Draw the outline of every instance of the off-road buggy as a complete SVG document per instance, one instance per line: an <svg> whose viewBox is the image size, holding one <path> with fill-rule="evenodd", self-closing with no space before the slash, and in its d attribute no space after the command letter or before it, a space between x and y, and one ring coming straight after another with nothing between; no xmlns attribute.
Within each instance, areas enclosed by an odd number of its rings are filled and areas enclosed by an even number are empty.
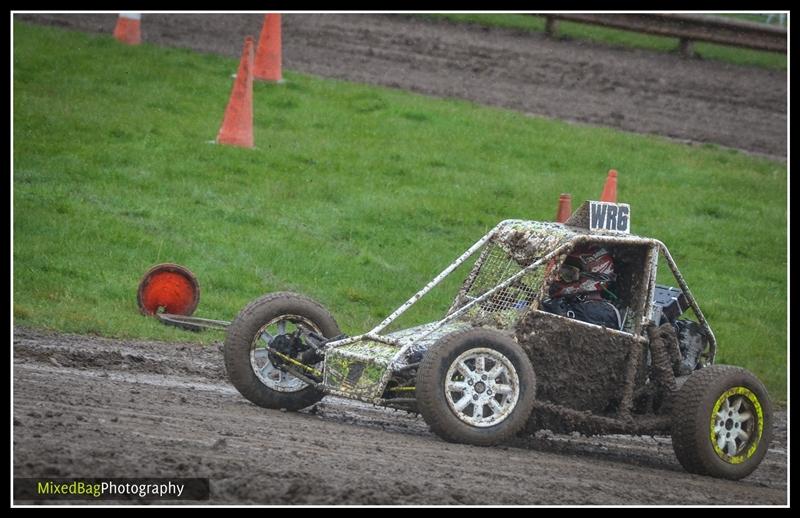
<svg viewBox="0 0 800 518"><path fill-rule="evenodd" d="M743 368L714 364L717 346L714 334L663 242L630 234L629 205L587 201L564 223L503 220L376 327L359 336L342 336L336 321L322 305L302 295L284 292L263 296L246 306L228 328L224 347L226 369L234 386L250 401L265 408L298 410L312 405L328 394L419 412L437 435L448 441L482 445L497 444L524 430L547 428L557 432L577 431L587 434L670 434L676 456L687 471L731 479L744 478L758 466L769 446L772 430L771 404L764 385ZM592 324L540 309L562 263L572 250L585 245L601 245L612 253L618 276L611 290L621 318L619 329ZM448 310L440 320L398 331L384 332L397 318L471 257L475 261ZM657 284L657 270L667 266L678 288ZM691 309L694 319L680 318Z"/></svg>

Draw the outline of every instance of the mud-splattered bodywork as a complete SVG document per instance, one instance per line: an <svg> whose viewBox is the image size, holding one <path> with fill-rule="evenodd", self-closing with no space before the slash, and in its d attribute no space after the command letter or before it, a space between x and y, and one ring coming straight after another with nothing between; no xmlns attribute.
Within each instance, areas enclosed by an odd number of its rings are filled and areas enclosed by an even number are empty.
<svg viewBox="0 0 800 518"><path fill-rule="evenodd" d="M420 357L444 335L471 327L490 327L506 333L518 342L528 354L537 376L537 414L541 417L538 424L556 428L550 421L561 418L567 427L591 432L616 431L650 431L663 428L665 421L652 416L658 402L657 390L663 386L650 380L647 367L651 362L647 326L653 317L653 302L658 257L661 252L700 322L708 332L710 344L709 362L713 362L715 347L713 335L664 245L656 240L616 232L594 233L585 228L560 223L506 220L485 235L445 270L371 331L362 335L330 343L327 347L323 391L379 404L413 400L413 376ZM625 314L624 328L618 331L547 313L538 309L558 268L572 249L589 243L601 244L613 249L618 272L617 293ZM477 258L450 307L441 320L409 329L383 334L383 330L460 265L476 254Z"/></svg>

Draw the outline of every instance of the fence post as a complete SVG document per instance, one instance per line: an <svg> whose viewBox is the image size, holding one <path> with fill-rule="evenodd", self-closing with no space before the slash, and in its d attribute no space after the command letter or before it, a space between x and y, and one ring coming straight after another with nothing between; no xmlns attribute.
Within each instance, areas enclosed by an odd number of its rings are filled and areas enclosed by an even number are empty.
<svg viewBox="0 0 800 518"><path fill-rule="evenodd" d="M545 29L546 34L551 37L556 37L557 35L558 21L555 17L551 16L546 16L546 20Z"/></svg>
<svg viewBox="0 0 800 518"><path fill-rule="evenodd" d="M680 38L679 43L679 51L682 56L687 57L693 57L693 43L691 39L685 38Z"/></svg>

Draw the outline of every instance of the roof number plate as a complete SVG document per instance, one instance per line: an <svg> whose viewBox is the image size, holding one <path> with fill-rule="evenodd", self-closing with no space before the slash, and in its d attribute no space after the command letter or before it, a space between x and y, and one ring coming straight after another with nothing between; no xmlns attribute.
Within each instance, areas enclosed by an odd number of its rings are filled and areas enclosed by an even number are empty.
<svg viewBox="0 0 800 518"><path fill-rule="evenodd" d="M613 231L617 232L630 233L630 206L627 204L619 204L606 202L590 201L590 231Z"/></svg>

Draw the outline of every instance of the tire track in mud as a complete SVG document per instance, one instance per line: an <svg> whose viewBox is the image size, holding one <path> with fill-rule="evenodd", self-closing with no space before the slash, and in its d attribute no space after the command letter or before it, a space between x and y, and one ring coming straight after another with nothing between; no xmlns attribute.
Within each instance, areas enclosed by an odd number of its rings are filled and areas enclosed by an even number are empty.
<svg viewBox="0 0 800 518"><path fill-rule="evenodd" d="M18 328L14 331L14 477L47 476L210 477L213 503L328 504L786 504L785 411L779 414L776 441L759 470L739 483L686 474L674 459L669 438L557 435L542 430L534 436L522 436L501 447L485 448L446 443L431 434L419 416L330 397L299 413L259 409L242 398L225 379L220 345L173 344L57 334ZM734 502L719 495L736 495Z"/></svg>
<svg viewBox="0 0 800 518"><path fill-rule="evenodd" d="M787 72L695 59L683 59L678 55L549 38L541 34L436 21L398 15L287 14L283 16L283 55L285 68L315 75L404 89L439 97L453 97L553 118L664 136L683 141L716 144L785 159L787 151ZM239 57L244 36L259 34L262 15L145 14L142 24L143 42ZM18 14L19 19L73 29L111 34L117 17L111 14Z"/></svg>

